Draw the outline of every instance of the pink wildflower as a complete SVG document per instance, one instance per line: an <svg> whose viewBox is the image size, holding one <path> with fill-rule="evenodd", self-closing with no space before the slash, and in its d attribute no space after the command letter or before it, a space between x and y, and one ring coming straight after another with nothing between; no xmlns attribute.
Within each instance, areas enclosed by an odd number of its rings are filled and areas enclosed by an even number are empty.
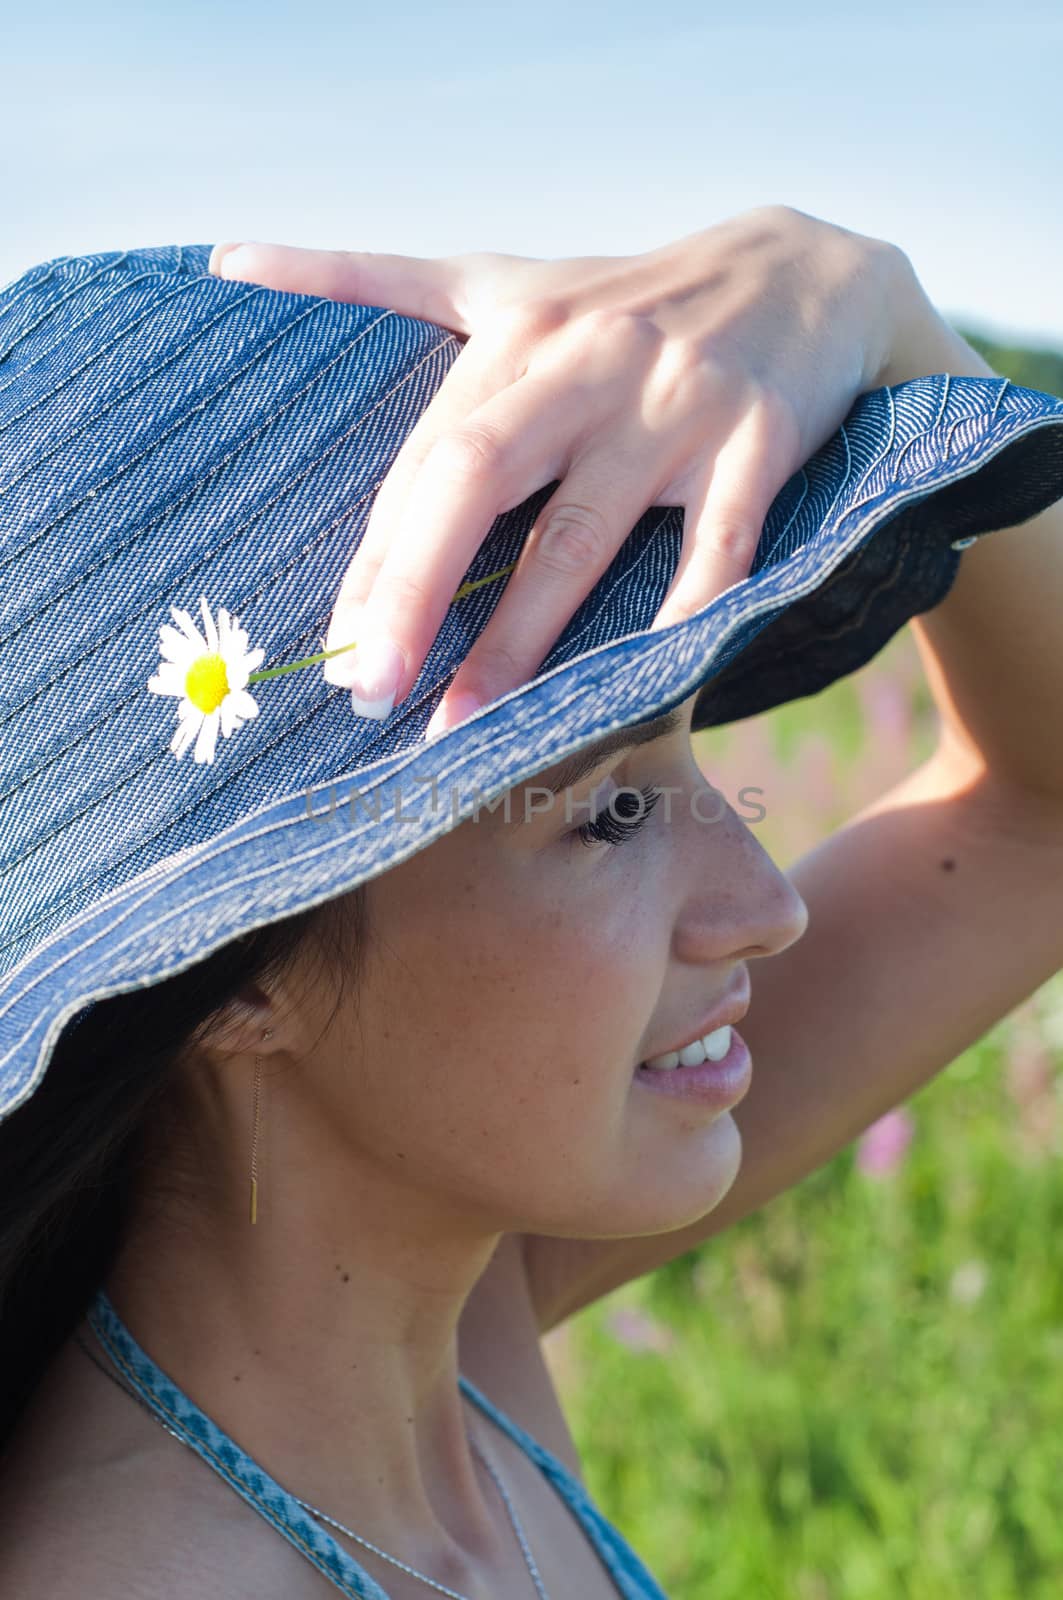
<svg viewBox="0 0 1063 1600"><path fill-rule="evenodd" d="M673 1347L675 1340L674 1334L662 1324L635 1307L626 1306L618 1308L607 1316L606 1325L610 1333L621 1343L634 1350L652 1350L662 1354Z"/></svg>
<svg viewBox="0 0 1063 1600"><path fill-rule="evenodd" d="M900 1166L914 1133L914 1123L910 1114L901 1106L890 1111L869 1127L860 1139L857 1154L857 1165L860 1171L869 1176L881 1176L890 1174Z"/></svg>

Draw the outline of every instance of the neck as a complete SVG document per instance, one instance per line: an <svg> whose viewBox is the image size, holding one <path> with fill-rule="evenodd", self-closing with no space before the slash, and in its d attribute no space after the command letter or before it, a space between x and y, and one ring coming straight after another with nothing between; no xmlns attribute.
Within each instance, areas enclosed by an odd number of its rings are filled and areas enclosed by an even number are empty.
<svg viewBox="0 0 1063 1600"><path fill-rule="evenodd" d="M461 1395L458 1382L463 1313L482 1304L488 1278L495 1303L504 1287L518 1297L524 1285L516 1236L474 1236L453 1225L449 1233L417 1216L409 1187L389 1197L355 1193L349 1168L335 1193L322 1172L314 1182L260 1190L258 1220L252 1228L243 1206L177 1220L156 1206L137 1208L104 1287L132 1336L213 1421L291 1492L417 1568L488 1569L511 1558L512 1533L495 1485L470 1448L471 1432L495 1460L493 1430Z"/></svg>

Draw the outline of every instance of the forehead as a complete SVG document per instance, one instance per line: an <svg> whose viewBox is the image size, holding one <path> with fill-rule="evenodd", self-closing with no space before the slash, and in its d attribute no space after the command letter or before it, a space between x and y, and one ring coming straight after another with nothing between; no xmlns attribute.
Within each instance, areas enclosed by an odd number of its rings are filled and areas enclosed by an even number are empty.
<svg viewBox="0 0 1063 1600"><path fill-rule="evenodd" d="M613 730L553 766L541 769L490 800L483 800L475 812L410 859L425 865L425 855L442 870L445 861L459 860L465 865L469 848L479 839L483 845L512 833L511 823L528 821L553 812L556 800L598 769L612 756L665 737L689 725L689 715L696 696L665 713L657 713L653 718ZM450 798L440 794L433 803L447 805ZM528 795L535 796L534 804L528 805ZM402 864L389 870L402 873ZM545 802L543 792L554 798Z"/></svg>
<svg viewBox="0 0 1063 1600"><path fill-rule="evenodd" d="M537 775L533 781L557 795L594 771L613 755L666 736L683 726L686 720L684 705L645 721L629 725L613 731Z"/></svg>

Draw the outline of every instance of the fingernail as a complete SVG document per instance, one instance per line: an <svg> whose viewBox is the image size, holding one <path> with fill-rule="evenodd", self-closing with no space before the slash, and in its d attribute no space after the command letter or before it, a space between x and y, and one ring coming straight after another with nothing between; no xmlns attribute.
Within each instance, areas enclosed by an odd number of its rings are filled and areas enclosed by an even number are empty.
<svg viewBox="0 0 1063 1600"><path fill-rule="evenodd" d="M242 272L247 272L250 266L249 252L253 252L256 246L252 243L241 242L214 247L217 255L212 254L212 270L221 278L240 280Z"/></svg>
<svg viewBox="0 0 1063 1600"><path fill-rule="evenodd" d="M481 707L482 703L477 696L468 691L461 691L445 697L436 708L425 729L425 736L428 740L464 721L476 713Z"/></svg>
<svg viewBox="0 0 1063 1600"><path fill-rule="evenodd" d="M221 265L225 258L242 247L241 242L223 242L214 244L208 263L208 271L215 275L221 275Z"/></svg>
<svg viewBox="0 0 1063 1600"><path fill-rule="evenodd" d="M404 656L395 643L384 634L371 634L361 640L355 650L350 653L354 668L350 681L352 709L356 715L381 720L387 717L393 708L399 683L405 668Z"/></svg>

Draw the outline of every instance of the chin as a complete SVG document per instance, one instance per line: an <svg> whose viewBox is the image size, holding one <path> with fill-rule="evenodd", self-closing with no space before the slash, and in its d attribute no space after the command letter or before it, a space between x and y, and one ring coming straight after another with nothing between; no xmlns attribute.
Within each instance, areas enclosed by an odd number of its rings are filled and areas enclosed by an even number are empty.
<svg viewBox="0 0 1063 1600"><path fill-rule="evenodd" d="M670 1195L677 1206L682 1207L685 1199L692 1199L692 1208L667 1226L680 1227L696 1221L716 1208L732 1189L741 1167L743 1148L740 1130L730 1111L724 1111L706 1128L701 1129L699 1138L690 1140L687 1149L677 1149L666 1180L660 1186L661 1198Z"/></svg>
<svg viewBox="0 0 1063 1600"><path fill-rule="evenodd" d="M609 1205L609 1224L601 1230L601 1236L623 1237L673 1231L693 1224L716 1208L732 1189L740 1170L743 1152L741 1133L730 1111L723 1111L708 1124L702 1117L684 1129L673 1130L663 1155L658 1146L652 1151L640 1150L622 1176L622 1196Z"/></svg>

